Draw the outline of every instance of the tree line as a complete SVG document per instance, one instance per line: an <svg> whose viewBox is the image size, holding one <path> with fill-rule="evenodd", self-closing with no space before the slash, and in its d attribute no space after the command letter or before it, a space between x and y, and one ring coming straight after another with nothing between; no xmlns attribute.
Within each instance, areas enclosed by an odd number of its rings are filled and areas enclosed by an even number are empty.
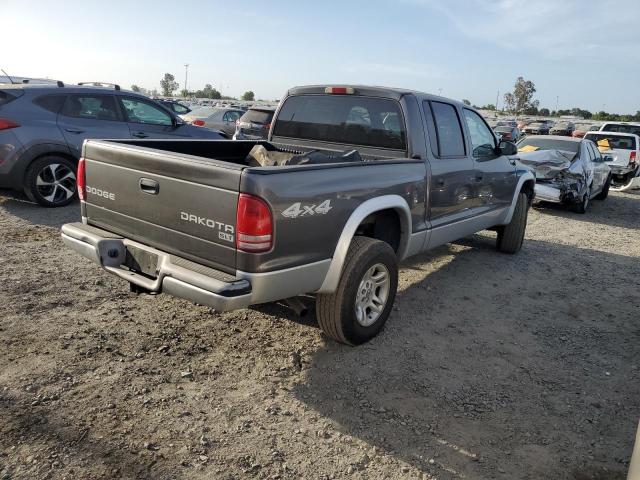
<svg viewBox="0 0 640 480"><path fill-rule="evenodd" d="M535 115L551 117L570 116L581 117L585 119L612 121L640 121L640 109L634 115L609 113L604 111L594 112L579 108L551 110L544 107L539 109L539 101L533 98L536 91L534 82L526 80L522 77L518 77L514 85L513 91L509 92L504 95L504 110L510 114L519 115ZM476 108L495 111L497 106L489 104L480 107L474 106ZM469 100L463 100L466 104Z"/></svg>

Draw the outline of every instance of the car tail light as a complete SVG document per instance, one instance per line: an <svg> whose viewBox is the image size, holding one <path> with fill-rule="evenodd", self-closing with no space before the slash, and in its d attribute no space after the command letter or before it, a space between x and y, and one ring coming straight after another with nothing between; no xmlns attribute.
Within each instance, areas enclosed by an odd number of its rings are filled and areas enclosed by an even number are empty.
<svg viewBox="0 0 640 480"><path fill-rule="evenodd" d="M325 93L330 94L342 94L340 95L349 94L353 94L355 90L351 87L326 87L325 89Z"/></svg>
<svg viewBox="0 0 640 480"><path fill-rule="evenodd" d="M633 152L630 152L629 162L630 164L634 164L636 163L636 159L637 153L636 151L631 151Z"/></svg>
<svg viewBox="0 0 640 480"><path fill-rule="evenodd" d="M273 221L271 211L266 202L260 198L246 194L240 194L237 206L236 231L236 243L237 249L245 252L254 253L265 252L271 249L273 236Z"/></svg>
<svg viewBox="0 0 640 480"><path fill-rule="evenodd" d="M76 180L79 199L84 202L86 198L86 181L85 160L84 158L80 158L80 159L78 163Z"/></svg>
<svg viewBox="0 0 640 480"><path fill-rule="evenodd" d="M21 126L18 123L8 119L4 118L0 118L0 130L15 128Z"/></svg>
<svg viewBox="0 0 640 480"><path fill-rule="evenodd" d="M203 127L201 126L205 126L205 122L202 120L194 120L192 123L193 125Z"/></svg>
<svg viewBox="0 0 640 480"><path fill-rule="evenodd" d="M266 123L268 124L264 124L262 128L264 129L268 129L267 130L271 128L271 123Z"/></svg>
<svg viewBox="0 0 640 480"><path fill-rule="evenodd" d="M238 118L235 122L236 125L238 126L240 124L240 120Z"/></svg>

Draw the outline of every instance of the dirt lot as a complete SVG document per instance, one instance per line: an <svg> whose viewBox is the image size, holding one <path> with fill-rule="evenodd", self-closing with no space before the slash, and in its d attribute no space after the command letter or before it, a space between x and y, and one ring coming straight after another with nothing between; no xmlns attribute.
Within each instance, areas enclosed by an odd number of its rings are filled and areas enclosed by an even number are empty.
<svg viewBox="0 0 640 480"><path fill-rule="evenodd" d="M369 344L355 349L332 343L321 334L312 315L299 320L285 307L271 305L225 314L165 296L132 296L124 284L63 247L58 235L61 223L78 219L78 205L56 210L44 210L4 191L0 200L0 479L96 478L207 479L270 478L385 478L624 479L640 412L640 230L640 194L612 194L605 203L595 202L585 216L550 207L531 212L524 251L513 257L494 252L492 234L477 235L404 263L396 307L384 332Z"/></svg>

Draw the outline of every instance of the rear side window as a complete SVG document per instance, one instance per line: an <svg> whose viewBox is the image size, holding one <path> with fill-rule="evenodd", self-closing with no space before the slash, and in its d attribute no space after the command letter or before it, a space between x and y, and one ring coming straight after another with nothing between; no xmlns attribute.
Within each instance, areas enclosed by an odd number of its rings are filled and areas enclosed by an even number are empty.
<svg viewBox="0 0 640 480"><path fill-rule="evenodd" d="M406 136L402 114L398 102L387 99L347 95L300 95L287 98L276 120L274 135L279 136L338 143L352 144L378 148L406 150Z"/></svg>
<svg viewBox="0 0 640 480"><path fill-rule="evenodd" d="M190 110L186 107L180 104L176 103L172 104L173 111L178 114L185 114L189 112Z"/></svg>
<svg viewBox="0 0 640 480"><path fill-rule="evenodd" d="M53 113L59 113L66 100L66 95L61 95L45 95L38 98L34 100L34 103L43 108Z"/></svg>
<svg viewBox="0 0 640 480"><path fill-rule="evenodd" d="M97 120L118 121L120 117L114 97L109 95L69 95L67 98L61 113L66 116L77 118Z"/></svg>
<svg viewBox="0 0 640 480"><path fill-rule="evenodd" d="M274 112L269 111L257 110L249 109L240 119L241 122L248 122L261 124L265 124L270 123L273 117Z"/></svg>
<svg viewBox="0 0 640 480"><path fill-rule="evenodd" d="M7 104L12 101L16 99L18 95L14 95L6 91L0 90L0 106Z"/></svg>
<svg viewBox="0 0 640 480"><path fill-rule="evenodd" d="M465 148L462 130L459 118L455 107L450 104L439 102L431 102L431 106L433 114L436 129L439 157L465 156Z"/></svg>

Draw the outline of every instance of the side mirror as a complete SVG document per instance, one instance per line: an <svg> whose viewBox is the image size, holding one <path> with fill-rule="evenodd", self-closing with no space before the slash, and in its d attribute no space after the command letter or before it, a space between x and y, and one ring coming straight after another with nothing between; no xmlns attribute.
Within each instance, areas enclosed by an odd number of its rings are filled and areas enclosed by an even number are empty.
<svg viewBox="0 0 640 480"><path fill-rule="evenodd" d="M499 143L498 150L500 155L511 156L516 155L518 152L517 146L513 142L509 141L502 141Z"/></svg>
<svg viewBox="0 0 640 480"><path fill-rule="evenodd" d="M177 128L181 126L185 125L185 122L183 121L178 117L172 117L172 124L174 128Z"/></svg>

